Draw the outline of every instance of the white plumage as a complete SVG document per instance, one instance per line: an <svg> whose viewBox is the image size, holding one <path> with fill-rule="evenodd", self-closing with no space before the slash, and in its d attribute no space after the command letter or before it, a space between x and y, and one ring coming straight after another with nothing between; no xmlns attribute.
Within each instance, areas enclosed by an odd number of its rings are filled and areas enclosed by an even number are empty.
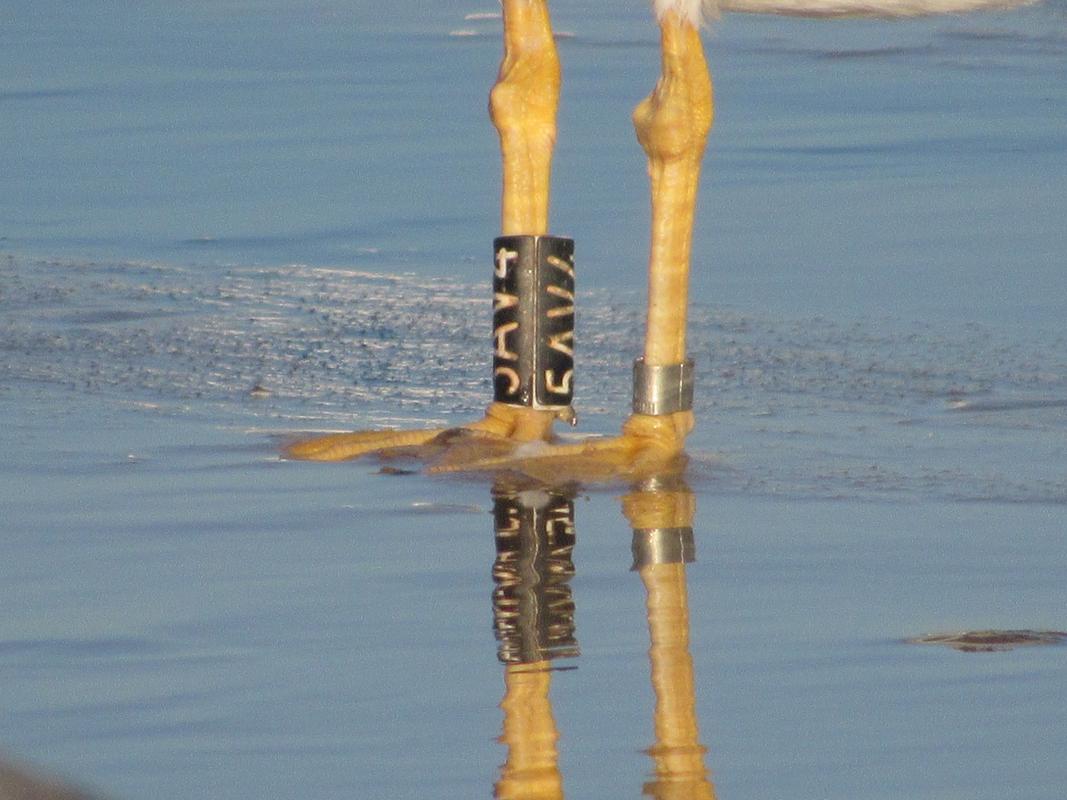
<svg viewBox="0 0 1067 800"><path fill-rule="evenodd" d="M658 19L672 11L697 26L707 19L714 19L726 12L758 13L810 17L853 17L902 18L938 14L959 13L982 10L1002 10L1033 3L1037 0L651 0Z"/></svg>

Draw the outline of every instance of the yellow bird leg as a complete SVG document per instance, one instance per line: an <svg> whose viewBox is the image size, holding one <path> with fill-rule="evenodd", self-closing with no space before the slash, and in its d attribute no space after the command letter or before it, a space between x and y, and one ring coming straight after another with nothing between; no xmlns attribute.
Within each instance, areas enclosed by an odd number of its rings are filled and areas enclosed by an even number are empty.
<svg viewBox="0 0 1067 800"><path fill-rule="evenodd" d="M557 418L558 412L523 407L494 402L487 409L483 420L463 426L469 430L478 431L505 438L518 443L547 440L551 438L553 421Z"/></svg>
<svg viewBox="0 0 1067 800"><path fill-rule="evenodd" d="M698 30L670 11L661 22L662 74L652 94L636 107L633 116L637 137L647 155L651 189L652 225L649 270L648 319L644 358L648 365L676 364L685 358L686 316L692 232L702 157L712 122L712 87Z"/></svg>
<svg viewBox="0 0 1067 800"><path fill-rule="evenodd" d="M490 115L500 137L503 182L501 208L501 231L503 235L543 235L548 233L548 220L551 162L557 129L556 122L560 83L560 65L551 27L547 4L544 0L503 0L505 50L497 81L490 94Z"/></svg>
<svg viewBox="0 0 1067 800"><path fill-rule="evenodd" d="M490 116L500 136L503 170L501 229L503 235L542 235L548 232L549 187L552 153L556 137L556 120L560 82L560 66L545 0L504 0L504 54L497 81L490 94ZM367 455L412 452L412 448L430 446L442 436L462 451L468 449L473 437L446 437L447 428L412 431L368 431L330 435L293 443L284 452L288 458L327 461L347 460ZM549 440L558 411L526 408L493 402L483 419L463 426L462 430L514 443ZM464 458L470 460L486 455L482 448L471 448Z"/></svg>
<svg viewBox="0 0 1067 800"><path fill-rule="evenodd" d="M652 93L636 107L633 117L637 137L647 155L651 189L652 223L649 265L649 290L644 362L650 366L675 364L685 360L688 291L692 233L702 158L713 117L712 85L697 27L670 11L661 20L662 73ZM679 412L671 434L681 434L675 441L680 448L693 425L692 412ZM635 422L645 415L635 414L630 419Z"/></svg>
<svg viewBox="0 0 1067 800"><path fill-rule="evenodd" d="M546 0L503 0L504 52L496 83L490 93L490 117L499 135L502 161L501 235L544 235L548 233L551 163L557 132L557 116L561 77L560 64ZM519 442L549 439L556 412L494 403L485 420L470 427L495 432Z"/></svg>

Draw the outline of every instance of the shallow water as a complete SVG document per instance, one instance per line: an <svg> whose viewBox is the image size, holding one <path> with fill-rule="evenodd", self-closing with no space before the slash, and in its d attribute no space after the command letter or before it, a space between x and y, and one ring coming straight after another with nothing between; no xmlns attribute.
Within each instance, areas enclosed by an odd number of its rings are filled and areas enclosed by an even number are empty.
<svg viewBox="0 0 1067 800"><path fill-rule="evenodd" d="M1067 281L1063 273L1067 121L1067 10L1057 2L1009 14L885 25L729 18L707 40L718 100L697 234L690 348L699 365L696 433L692 439L695 561L682 570L630 572L634 522L622 513L627 487L587 488L572 499L574 547L496 549L493 525L506 518L486 482L375 473L375 466L283 463L278 443L297 430L454 423L476 416L488 398L486 251L496 225L496 144L483 107L500 51L495 20L464 17L488 9L448 2L376 19L362 3L143 3L136 12L39 2L0 13L0 131L9 160L0 181L0 403L6 459L0 469L0 749L121 797L470 797L500 791L530 740L508 734L502 709L529 735L553 713L563 791L576 798L665 793L667 755L693 798L713 784L718 797L1062 797L1064 647L972 654L902 643L923 633L975 629L1063 629L1067 460ZM606 14L595 3L557 3L565 81L553 211L556 228L579 242L579 432L610 433L626 411L630 363L640 339L647 190L627 114L655 74L655 37L639 4ZM501 597L516 601L515 632L554 636L579 653L532 677L498 662ZM520 581L502 591L493 575L550 575L553 595ZM688 592L688 624L665 600Z"/></svg>

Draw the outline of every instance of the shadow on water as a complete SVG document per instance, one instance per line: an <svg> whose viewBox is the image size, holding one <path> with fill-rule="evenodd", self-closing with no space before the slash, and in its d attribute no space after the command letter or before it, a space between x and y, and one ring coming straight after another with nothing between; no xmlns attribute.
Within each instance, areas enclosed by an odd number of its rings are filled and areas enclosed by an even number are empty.
<svg viewBox="0 0 1067 800"><path fill-rule="evenodd" d="M0 760L0 800L93 800L94 796L83 792L56 779L38 774L24 767Z"/></svg>
<svg viewBox="0 0 1067 800"><path fill-rule="evenodd" d="M550 689L556 660L580 655L574 622L575 604L569 583L575 572L572 557L575 541L573 492L551 489L517 490L498 484L493 491L497 554L493 569L493 606L499 658L505 669L502 742L508 755L493 789L496 798L564 798L557 744L561 737L554 718ZM689 640L686 564L695 558L692 524L695 507L693 492L678 478L644 480L623 498L623 510L633 529L634 569L646 590L651 682L655 694L654 743L645 751L653 761L652 778L644 786L641 794L657 798L713 798L715 794L704 759L706 748L701 744L696 709L696 685Z"/></svg>

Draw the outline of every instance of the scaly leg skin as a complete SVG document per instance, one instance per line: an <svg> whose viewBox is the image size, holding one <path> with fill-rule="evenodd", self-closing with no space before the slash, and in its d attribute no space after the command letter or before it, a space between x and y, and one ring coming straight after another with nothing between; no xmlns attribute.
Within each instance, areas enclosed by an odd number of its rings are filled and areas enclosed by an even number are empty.
<svg viewBox="0 0 1067 800"><path fill-rule="evenodd" d="M633 117L637 136L648 157L652 204L652 225L649 270L649 298L644 360L650 366L675 364L685 360L686 317L692 229L702 158L713 115L712 87L697 27L672 9L661 17L662 74L652 94L636 107ZM634 478L662 471L673 472L684 467L684 443L694 424L691 410L660 416L635 413L624 423L620 436L567 445L527 445L512 453L471 462L437 464L436 470L513 469L541 479L565 480Z"/></svg>
<svg viewBox="0 0 1067 800"><path fill-rule="evenodd" d="M556 135L556 120L560 81L559 61L545 0L503 0L505 54L490 99L490 116L500 136L503 170L501 223L502 235L542 235L548 232L549 185L552 153ZM285 448L286 457L305 460L340 461L371 454L409 454L419 457L443 458L451 463L467 463L487 457L487 452L499 456L517 444L550 440L557 411L534 409L493 402L482 420L451 430L375 431L335 434L297 442Z"/></svg>

